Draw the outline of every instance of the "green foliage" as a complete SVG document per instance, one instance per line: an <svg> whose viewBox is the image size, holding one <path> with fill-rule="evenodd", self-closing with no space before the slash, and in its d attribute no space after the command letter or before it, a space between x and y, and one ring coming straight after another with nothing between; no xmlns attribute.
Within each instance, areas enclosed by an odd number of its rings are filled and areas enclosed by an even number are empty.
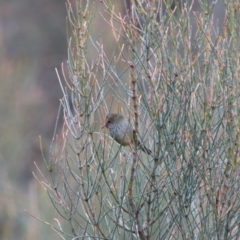
<svg viewBox="0 0 240 240"><path fill-rule="evenodd" d="M63 93L62 104L65 123L62 130L62 138L55 142L57 150L53 156L57 165L51 172L52 182L48 190L53 205L59 213L59 221L65 220L69 224L71 231L59 228L58 233L66 239L238 239L240 234L239 147L239 50L238 22L239 4L228 1L224 6L225 19L222 25L218 25L213 11L219 2L199 1L199 11L193 11L193 1L174 5L173 1L131 1L121 14L115 9L114 2L103 0L104 9L101 20L107 24L112 33L113 52L109 54L104 40L98 41L91 37L90 28L93 23L93 5L90 0L84 5L81 0L76 0L76 10L68 3L68 22L70 26L68 72L68 76L63 72L67 88L65 89L59 76ZM121 112L131 118L139 136L154 152L154 156L147 156L133 147L125 148L118 145L99 127L107 112ZM89 47L95 50L95 57L87 55Z"/></svg>

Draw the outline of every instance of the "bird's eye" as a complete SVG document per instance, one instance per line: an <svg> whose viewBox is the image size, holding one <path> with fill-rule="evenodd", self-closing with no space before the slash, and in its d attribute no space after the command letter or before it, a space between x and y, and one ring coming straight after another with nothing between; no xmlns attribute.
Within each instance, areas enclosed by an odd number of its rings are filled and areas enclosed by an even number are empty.
<svg viewBox="0 0 240 240"><path fill-rule="evenodd" d="M107 123L110 123L111 121L109 119Z"/></svg>

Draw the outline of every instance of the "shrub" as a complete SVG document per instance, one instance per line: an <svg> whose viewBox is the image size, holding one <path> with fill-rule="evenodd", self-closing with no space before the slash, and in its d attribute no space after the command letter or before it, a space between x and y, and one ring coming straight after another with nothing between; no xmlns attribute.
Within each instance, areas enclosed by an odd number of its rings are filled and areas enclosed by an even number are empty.
<svg viewBox="0 0 240 240"><path fill-rule="evenodd" d="M59 81L63 92L61 106L63 110L64 122L61 134L54 138L54 146L50 151L50 159L47 165L50 171L51 181L43 179L46 188L53 205L59 214L59 226L52 227L65 239L234 239L238 239L240 235L239 138L239 34L239 4L234 1L196 1L123 1L124 10L119 13L112 0L98 2L75 0L74 7L67 1L69 45L67 70L63 68L62 75L58 74ZM108 112L119 112L130 118L139 138L154 152L151 156L139 151L136 146L122 147L109 137L108 132L101 128L101 124ZM101 33L105 22L112 37L97 41L91 34L92 29ZM98 28L94 28L94 16L100 5L104 8ZM215 9L220 6L224 13L222 23L215 18ZM62 225L63 220L69 224L70 230Z"/></svg>

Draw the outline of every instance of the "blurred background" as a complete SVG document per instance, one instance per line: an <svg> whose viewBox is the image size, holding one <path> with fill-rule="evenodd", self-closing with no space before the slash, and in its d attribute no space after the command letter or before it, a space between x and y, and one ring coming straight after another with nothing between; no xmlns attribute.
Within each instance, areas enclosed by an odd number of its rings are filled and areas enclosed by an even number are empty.
<svg viewBox="0 0 240 240"><path fill-rule="evenodd" d="M59 106L59 100L62 96L54 68L60 68L62 62L67 63L66 9L65 0L0 0L0 80L1 84L0 91L0 178L0 240L4 239L59 239L58 235L48 226L38 221L25 212L26 210L43 220L53 222L57 214L54 210L47 194L33 176L32 172L36 172L34 161L44 170L45 169L39 145L39 134L42 138L43 148L47 158L53 134ZM97 14L95 23L100 24L95 32L96 36L103 35L106 41L112 33L102 26L103 21ZM223 4L216 10L216 14L223 17ZM98 14L103 6L101 2L97 0L96 7Z"/></svg>
<svg viewBox="0 0 240 240"><path fill-rule="evenodd" d="M47 158L49 147L53 134L61 93L54 67L59 68L61 63L67 60L66 13L65 0L43 0L39 1L25 0L0 0L0 80L1 84L0 91L0 130L1 134L0 143L0 239L59 239L56 234L47 226L37 221L26 213L24 209L44 220L54 219L54 213L47 195L33 177L32 171L36 172L34 161L44 169L39 144L39 135L42 136L44 150Z"/></svg>

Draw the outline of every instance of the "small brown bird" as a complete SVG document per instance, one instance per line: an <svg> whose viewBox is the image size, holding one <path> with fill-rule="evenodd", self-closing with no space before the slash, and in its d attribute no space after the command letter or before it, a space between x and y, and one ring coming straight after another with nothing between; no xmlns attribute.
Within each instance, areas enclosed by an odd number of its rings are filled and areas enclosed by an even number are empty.
<svg viewBox="0 0 240 240"><path fill-rule="evenodd" d="M126 146L130 146L128 145L133 144L133 129L131 124L127 118L120 114L111 113L111 114L106 115L105 123L103 127L104 127L108 128L111 137L117 142L121 145ZM152 151L143 144L138 140L138 145L139 149L140 149L147 154L151 155Z"/></svg>

